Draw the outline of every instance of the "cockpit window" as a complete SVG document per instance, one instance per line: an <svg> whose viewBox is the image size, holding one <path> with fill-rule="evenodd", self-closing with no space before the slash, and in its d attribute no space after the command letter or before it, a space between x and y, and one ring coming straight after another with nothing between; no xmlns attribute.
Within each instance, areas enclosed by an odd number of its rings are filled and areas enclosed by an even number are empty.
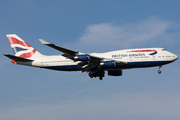
<svg viewBox="0 0 180 120"><path fill-rule="evenodd" d="M162 49L162 51L166 51L166 49Z"/></svg>

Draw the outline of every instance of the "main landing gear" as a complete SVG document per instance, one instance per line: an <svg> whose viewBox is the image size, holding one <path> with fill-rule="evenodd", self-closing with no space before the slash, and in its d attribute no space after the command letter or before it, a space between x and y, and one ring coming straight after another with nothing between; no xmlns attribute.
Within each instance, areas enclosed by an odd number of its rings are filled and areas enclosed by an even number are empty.
<svg viewBox="0 0 180 120"><path fill-rule="evenodd" d="M163 66L159 66L158 70L159 68L158 73L161 74L161 67Z"/></svg>
<svg viewBox="0 0 180 120"><path fill-rule="evenodd" d="M99 77L100 80L102 80L105 75L105 72L103 71L97 71L95 72L89 72L89 77L91 78L95 77Z"/></svg>

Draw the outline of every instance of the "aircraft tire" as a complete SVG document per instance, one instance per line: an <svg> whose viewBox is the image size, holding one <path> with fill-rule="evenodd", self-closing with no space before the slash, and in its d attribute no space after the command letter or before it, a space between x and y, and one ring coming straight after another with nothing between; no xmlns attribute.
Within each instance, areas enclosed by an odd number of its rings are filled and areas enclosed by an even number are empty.
<svg viewBox="0 0 180 120"><path fill-rule="evenodd" d="M91 72L89 74L90 79L91 78L93 78L93 76Z"/></svg>
<svg viewBox="0 0 180 120"><path fill-rule="evenodd" d="M161 74L161 70L158 70L158 73Z"/></svg>

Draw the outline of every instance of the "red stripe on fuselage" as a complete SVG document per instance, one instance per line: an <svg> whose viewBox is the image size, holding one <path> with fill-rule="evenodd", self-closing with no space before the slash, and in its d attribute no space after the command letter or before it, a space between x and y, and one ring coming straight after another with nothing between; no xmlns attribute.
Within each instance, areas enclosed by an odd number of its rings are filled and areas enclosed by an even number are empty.
<svg viewBox="0 0 180 120"><path fill-rule="evenodd" d="M8 37L8 39L11 45L14 44L19 44L25 47L31 47L29 44L24 41L21 41L13 37Z"/></svg>
<svg viewBox="0 0 180 120"><path fill-rule="evenodd" d="M35 48L32 52L24 53L19 56L20 57L25 58L29 58L36 52Z"/></svg>
<svg viewBox="0 0 180 120"><path fill-rule="evenodd" d="M158 52L155 50L132 50L134 51L130 51L133 52Z"/></svg>

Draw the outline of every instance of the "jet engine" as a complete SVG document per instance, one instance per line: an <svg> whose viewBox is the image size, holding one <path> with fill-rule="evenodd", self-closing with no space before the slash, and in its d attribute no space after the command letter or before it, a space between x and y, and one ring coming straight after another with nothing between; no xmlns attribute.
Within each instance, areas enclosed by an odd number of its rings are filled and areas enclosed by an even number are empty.
<svg viewBox="0 0 180 120"><path fill-rule="evenodd" d="M122 70L111 70L113 71L108 71L108 75L111 76L122 76Z"/></svg>
<svg viewBox="0 0 180 120"><path fill-rule="evenodd" d="M103 61L105 62L100 63L101 66L106 67L115 67L116 65L115 61Z"/></svg>
<svg viewBox="0 0 180 120"><path fill-rule="evenodd" d="M74 57L74 60L83 61L89 61L90 60L90 56L88 55L78 55Z"/></svg>

